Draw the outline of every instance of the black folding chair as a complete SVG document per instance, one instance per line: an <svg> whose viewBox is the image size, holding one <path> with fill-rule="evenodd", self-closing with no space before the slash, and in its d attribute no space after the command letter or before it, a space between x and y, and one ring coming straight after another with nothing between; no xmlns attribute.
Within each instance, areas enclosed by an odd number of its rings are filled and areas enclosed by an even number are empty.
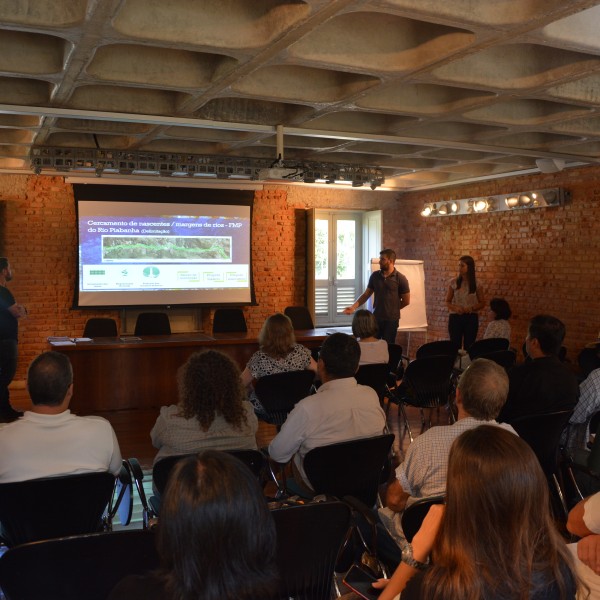
<svg viewBox="0 0 600 600"><path fill-rule="evenodd" d="M494 361L501 366L507 371L510 371L514 366L516 362L516 352L511 349L507 349L491 352L486 354L483 358Z"/></svg>
<svg viewBox="0 0 600 600"><path fill-rule="evenodd" d="M147 499L143 486L143 472L136 458L131 458L126 461L129 465L132 471L144 515L143 522L145 528L150 528L153 520L160 514L160 498L166 488L168 480L173 469L178 462L194 455L195 454L176 455L163 458L155 463L152 474L153 487L157 494ZM253 473L259 482L263 483L265 478L266 458L259 450L247 449L238 449L234 450L224 450L229 454L233 455L244 463Z"/></svg>
<svg viewBox="0 0 600 600"><path fill-rule="evenodd" d="M247 332L247 326L244 314L241 308L221 308L215 310L213 321L213 333L234 333L236 332L243 333Z"/></svg>
<svg viewBox="0 0 600 600"><path fill-rule="evenodd" d="M324 494L342 499L346 496L353 496L369 507L374 507L377 502L378 492L389 457L394 438L393 434L389 433L368 438L362 438L328 445L315 448L309 451L304 458L303 466L306 474L316 494Z"/></svg>
<svg viewBox="0 0 600 600"><path fill-rule="evenodd" d="M0 512L1 536L6 545L10 547L28 542L59 537L89 533L111 528L110 517L114 514L112 502L115 486L115 477L106 471L37 479L20 482L0 484Z"/></svg>
<svg viewBox="0 0 600 600"><path fill-rule="evenodd" d="M369 364L360 366L355 375L358 384L364 385L373 388L378 396L381 405L383 406L384 402L384 398L386 394L389 371L389 367L388 363L383 363L379 364Z"/></svg>
<svg viewBox="0 0 600 600"><path fill-rule="evenodd" d="M478 358L483 357L487 358L490 353L509 349L509 340L505 338L486 338L474 342L468 350L469 357L472 361Z"/></svg>
<svg viewBox="0 0 600 600"><path fill-rule="evenodd" d="M574 492L574 497L572 503L567 503L569 508L586 497L596 492L600 491L600 423L598 423L593 431L595 431L595 437L593 443L587 448L564 449L562 457L564 468L568 476L568 481ZM582 478L585 485L578 479ZM590 431L592 431L591 424Z"/></svg>
<svg viewBox="0 0 600 600"><path fill-rule="evenodd" d="M277 508L272 510L277 532L277 560L280 577L280 588L277 598L281 600L330 600L335 586L334 571L338 555L350 528L350 509L345 503L337 501L323 502Z"/></svg>
<svg viewBox="0 0 600 600"><path fill-rule="evenodd" d="M264 409L265 413L259 416L260 419L274 425L279 429L297 402L310 395L315 375L312 370L303 370L299 371L291 371L263 376L257 380L254 387L256 395Z"/></svg>
<svg viewBox="0 0 600 600"><path fill-rule="evenodd" d="M170 319L166 313L154 312L148 312L146 313L140 313L137 318L134 333L135 336L151 335L171 335Z"/></svg>
<svg viewBox="0 0 600 600"><path fill-rule="evenodd" d="M105 600L111 591L122 578L129 575L139 575L159 567L159 559L155 546L154 536L151 532L140 530L127 531L67 537L24 544L8 550L0 559L0 586L6 600Z"/></svg>
<svg viewBox="0 0 600 600"><path fill-rule="evenodd" d="M415 358L418 359L434 356L452 356L455 361L459 350L455 343L450 340L439 340L426 343L419 347L416 352Z"/></svg>
<svg viewBox="0 0 600 600"><path fill-rule="evenodd" d="M444 496L431 496L433 497L423 498L416 501L405 508L401 517L401 526L406 540L410 543L417 532L420 528L424 519L432 505L437 504L442 504L446 501Z"/></svg>
<svg viewBox="0 0 600 600"><path fill-rule="evenodd" d="M567 426L573 410L564 410L543 414L525 415L512 420L510 424L518 434L534 451L547 478L550 492L551 506L557 518L562 518L565 522L569 514L560 480L560 470L559 466L560 452L560 440L562 432Z"/></svg>
<svg viewBox="0 0 600 600"><path fill-rule="evenodd" d="M344 543L344 549L351 544L351 540L355 540L363 550L363 557L369 564L374 573L387 574L385 566L378 560L376 550L377 526L370 517L370 509L381 504L379 500L379 486L388 480L391 467L390 458L394 435L390 433L381 435L322 446L309 451L304 458L304 470L316 494L322 494L344 500L352 509L354 515L362 515L369 525L371 538L368 542L353 518L353 527L349 530ZM349 565L344 563L345 556L339 566L344 571Z"/></svg>
<svg viewBox="0 0 600 600"><path fill-rule="evenodd" d="M314 329L314 323L310 312L307 307L301 306L289 306L284 309L284 314L289 317L292 322L294 330L305 330Z"/></svg>
<svg viewBox="0 0 600 600"><path fill-rule="evenodd" d="M455 356L450 355L435 355L416 359L409 363L405 371L401 385L389 395L389 401L395 402L399 406L398 417L403 417L411 442L414 440L404 406L418 407L421 411L422 431L427 427L423 409L427 408L431 409L445 407L448 413L449 421L453 423L455 419L452 406L453 371Z"/></svg>
<svg viewBox="0 0 600 600"><path fill-rule="evenodd" d="M388 344L388 353L389 357L388 366L389 372L394 375L396 380L401 379L404 371L405 362L408 358L403 355L403 349L401 345L393 343L395 344Z"/></svg>
<svg viewBox="0 0 600 600"><path fill-rule="evenodd" d="M111 318L91 318L86 321L83 333L83 337L95 338L98 337L117 337L118 333L116 321Z"/></svg>

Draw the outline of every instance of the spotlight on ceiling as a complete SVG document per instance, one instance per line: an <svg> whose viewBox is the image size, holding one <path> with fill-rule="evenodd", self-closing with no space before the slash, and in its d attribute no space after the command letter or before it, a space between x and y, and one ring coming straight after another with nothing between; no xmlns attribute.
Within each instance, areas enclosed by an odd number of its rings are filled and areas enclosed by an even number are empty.
<svg viewBox="0 0 600 600"><path fill-rule="evenodd" d="M478 199L474 201L473 206L473 210L478 213L486 212L488 209L488 202L484 199Z"/></svg>

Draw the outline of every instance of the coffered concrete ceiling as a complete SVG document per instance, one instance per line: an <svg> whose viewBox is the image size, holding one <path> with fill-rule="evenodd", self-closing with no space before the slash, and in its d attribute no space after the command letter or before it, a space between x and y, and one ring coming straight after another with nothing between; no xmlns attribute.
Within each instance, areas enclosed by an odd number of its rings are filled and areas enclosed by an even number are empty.
<svg viewBox="0 0 600 600"><path fill-rule="evenodd" d="M277 159L276 125L283 125L284 163L314 161L381 167L386 179L385 187L405 191L499 176L556 166L600 163L600 2L581 0L0 0L0 169L29 172L32 149L38 146L175 153L266 159Z"/></svg>

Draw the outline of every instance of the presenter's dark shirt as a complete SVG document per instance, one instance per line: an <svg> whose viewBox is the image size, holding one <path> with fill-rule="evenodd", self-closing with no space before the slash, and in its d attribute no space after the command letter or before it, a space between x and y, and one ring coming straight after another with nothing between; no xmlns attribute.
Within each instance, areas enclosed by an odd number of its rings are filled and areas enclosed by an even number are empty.
<svg viewBox="0 0 600 600"><path fill-rule="evenodd" d="M368 288L373 290L375 296L374 303L374 314L377 320L395 321L399 319L400 315L400 299L402 295L410 292L408 281L406 277L394 269L391 275L387 277L384 276L381 270L373 272L370 277L368 284Z"/></svg>
<svg viewBox="0 0 600 600"><path fill-rule="evenodd" d="M547 356L534 359L513 368L509 374L509 391L507 401L500 413L498 421L510 422L517 417L529 415L544 414L557 411L570 410L574 408L579 398L579 387L576 377L572 371L555 356Z"/></svg>
<svg viewBox="0 0 600 600"><path fill-rule="evenodd" d="M18 339L18 319L12 315L8 309L15 304L15 300L11 292L5 286L0 286L0 339L11 339L17 341Z"/></svg>

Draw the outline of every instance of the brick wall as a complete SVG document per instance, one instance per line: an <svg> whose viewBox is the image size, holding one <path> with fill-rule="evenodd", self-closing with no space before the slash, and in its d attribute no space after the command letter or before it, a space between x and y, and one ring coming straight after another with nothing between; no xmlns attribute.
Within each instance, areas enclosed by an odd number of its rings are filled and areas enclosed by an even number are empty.
<svg viewBox="0 0 600 600"><path fill-rule="evenodd" d="M384 245L397 249L399 257L425 260L427 307L430 340L446 337L447 314L444 303L447 281L455 275L459 255L470 253L475 257L479 279L485 287L488 296L503 295L513 307L513 344L520 345L530 316L547 311L564 319L568 332L566 343L572 360L584 344L595 340L600 328L600 279L596 265L600 262L600 236L593 209L600 201L600 168L570 170L553 176L522 177L436 191L398 195L352 190L271 185L255 194L253 242L254 280L258 306L245 308L250 332L256 334L267 316L292 304L303 304L306 290L305 237L307 208L384 209ZM20 361L16 379L23 380L29 360L45 349L48 335L81 335L86 319L92 316L109 316L119 320L119 311L75 311L71 309L77 255L73 190L61 177L0 175L0 254L10 257L16 278L9 285L17 300L28 306L29 316L20 326ZM512 192L561 185L572 192L572 201L563 207L523 212L429 219L419 216L423 202ZM416 348L425 336L412 333L411 348ZM204 311L203 326L210 329L210 311Z"/></svg>
<svg viewBox="0 0 600 600"><path fill-rule="evenodd" d="M512 343L520 348L525 338L528 320L537 313L549 313L561 318L566 323L568 357L574 362L582 346L596 339L600 326L600 279L597 266L600 262L600 232L595 211L600 201L600 168L571 169L555 175L541 175L500 180L400 196L386 212L384 230L385 243L397 249L403 258L425 260L427 311L429 340L447 338L447 311L444 304L449 278L456 276L458 259L462 254L471 254L475 258L478 281L484 286L487 300L494 296L506 297L512 309ZM419 216L424 203L514 192L562 186L571 192L572 200L563 207L491 214L427 219ZM489 319L489 311L481 311L480 337ZM422 336L412 334L411 347L423 341Z"/></svg>
<svg viewBox="0 0 600 600"><path fill-rule="evenodd" d="M13 175L0 175L0 255L8 256L14 269L14 279L9 285L17 301L26 305L30 316L20 324L19 365L15 381L24 379L27 365L38 354L47 348L46 337L53 335L81 336L87 318L98 316L108 316L116 319L120 327L120 311L71 310L77 255L74 201L72 187L60 177ZM306 284L306 207L338 207L373 208L383 198L367 191L334 193L328 190L280 186L265 186L265 190L256 193L253 216L253 268L257 305L245 309L250 333L257 334L266 317L288 305L304 304ZM203 310L202 326L210 332L212 315L210 310Z"/></svg>

